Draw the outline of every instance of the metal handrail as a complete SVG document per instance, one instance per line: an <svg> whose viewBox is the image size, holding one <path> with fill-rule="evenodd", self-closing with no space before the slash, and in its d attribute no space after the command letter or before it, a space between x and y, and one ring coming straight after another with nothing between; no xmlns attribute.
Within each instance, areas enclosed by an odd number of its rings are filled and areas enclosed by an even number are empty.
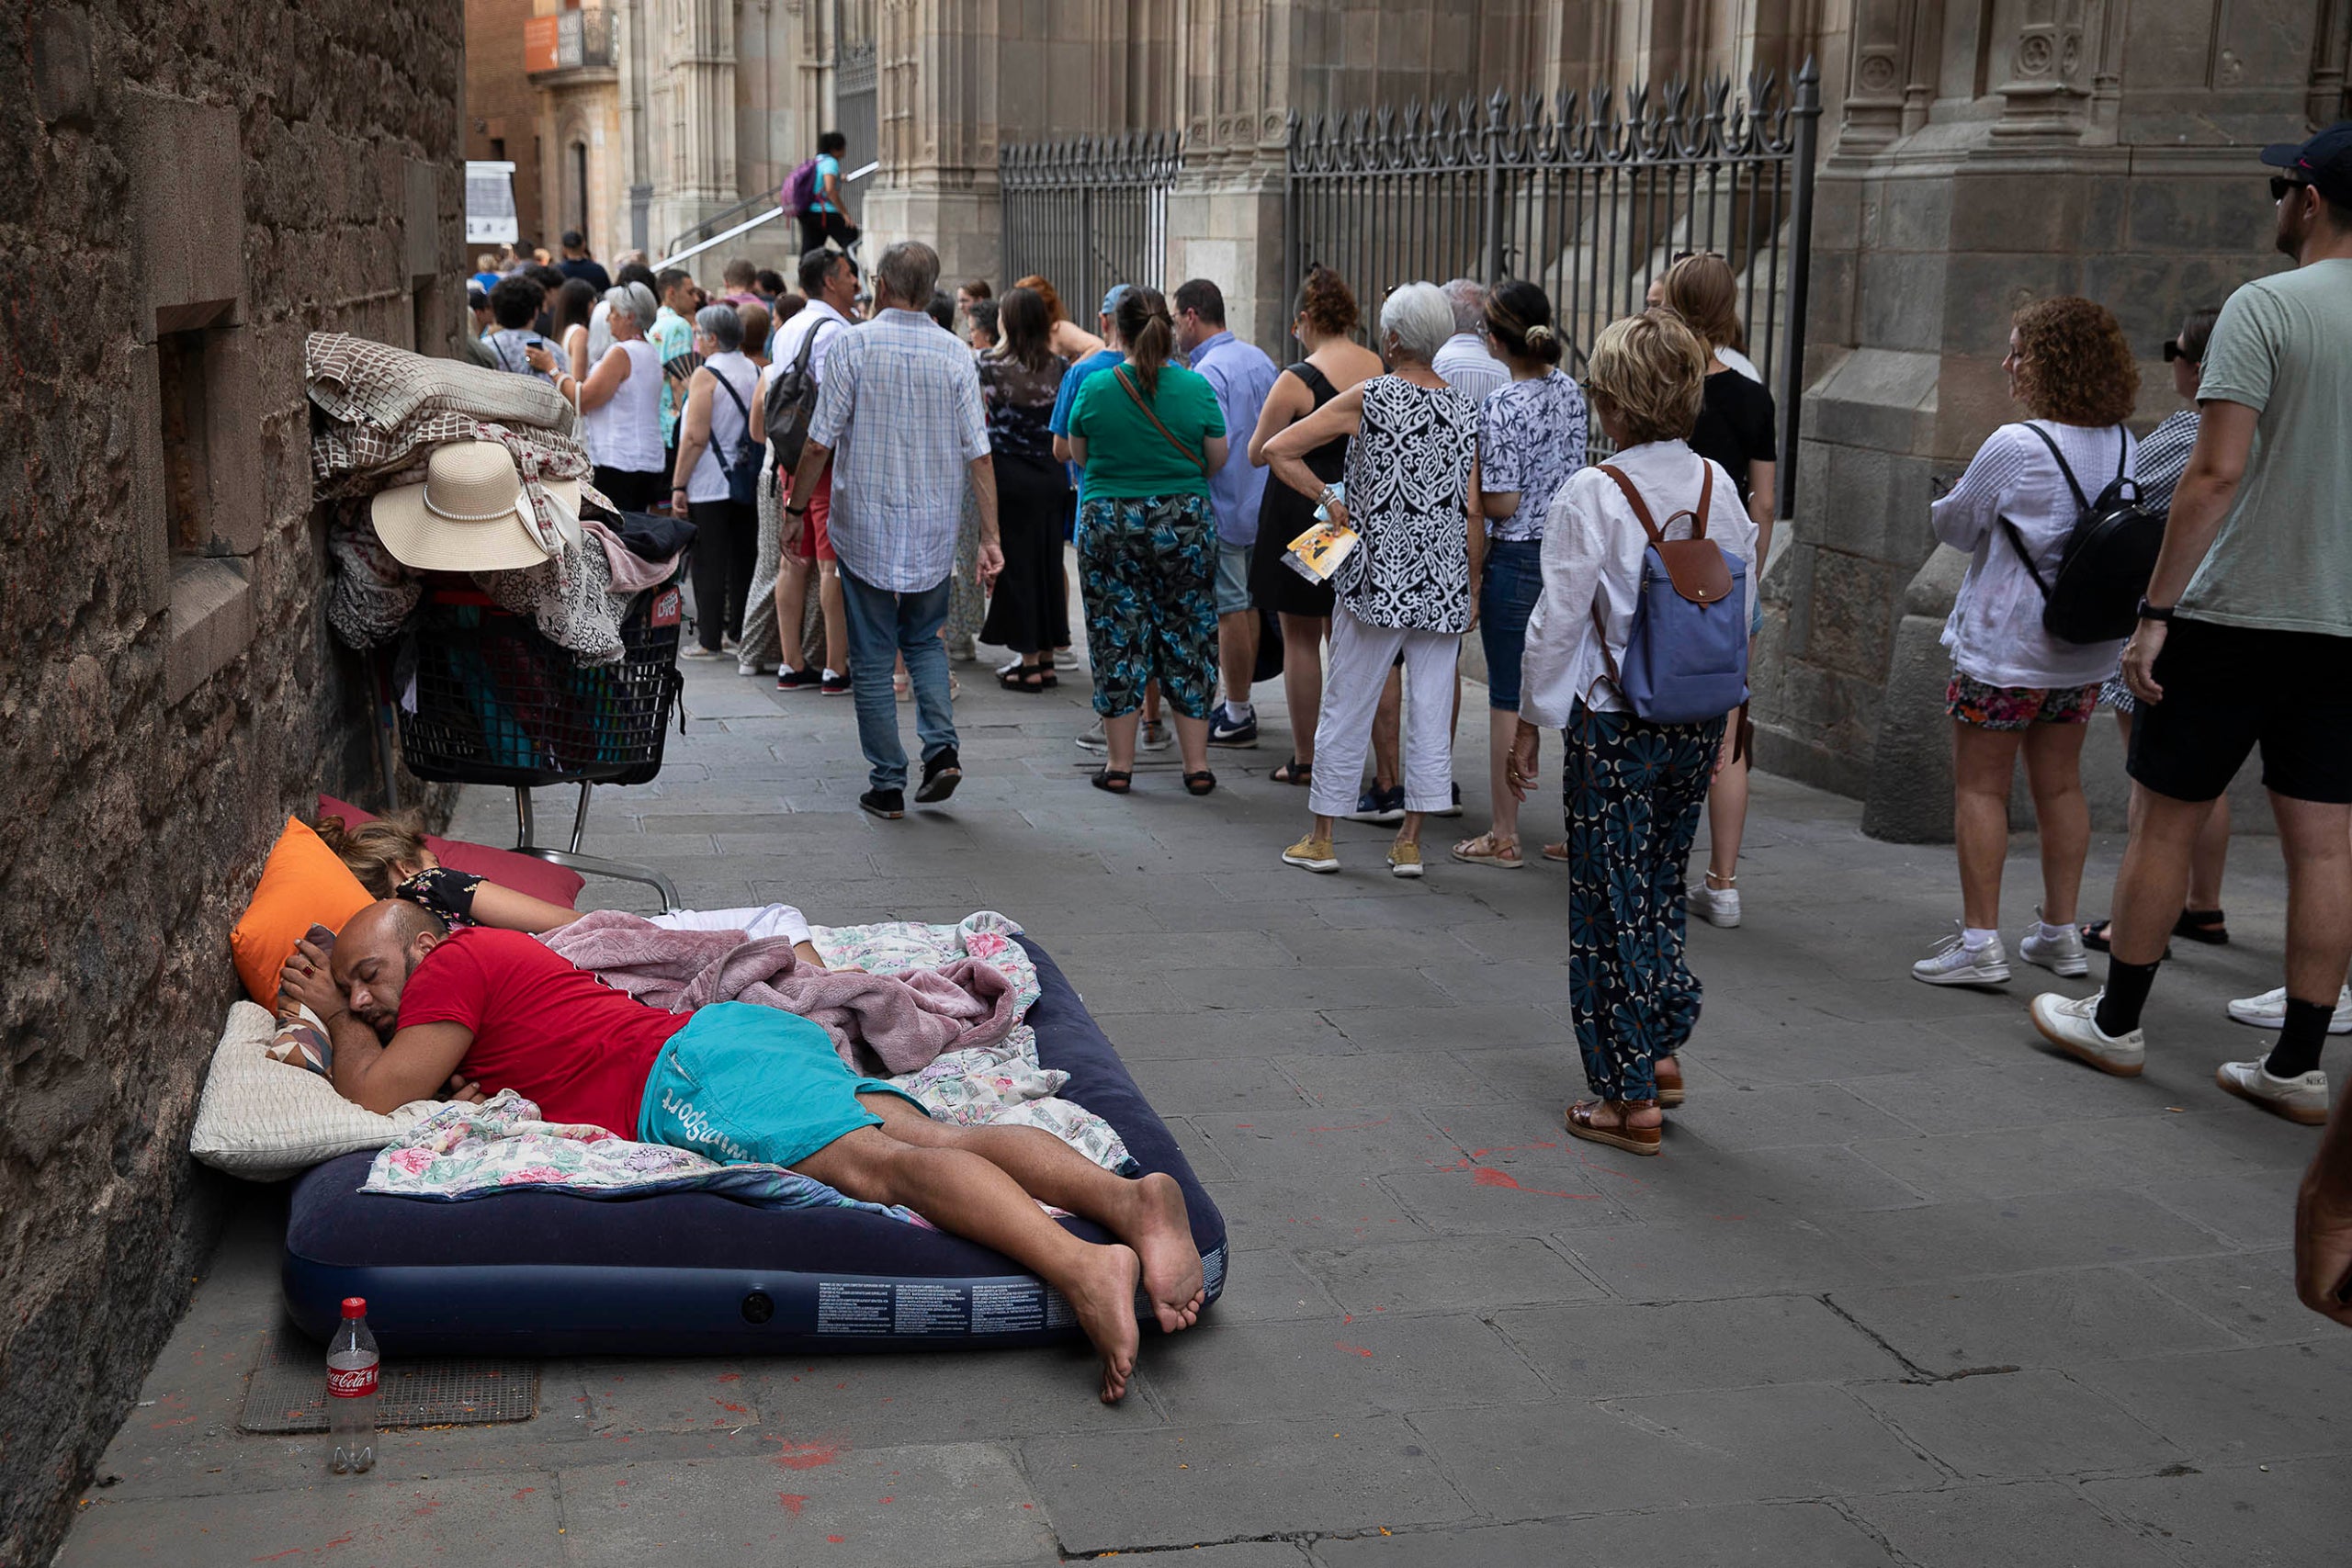
<svg viewBox="0 0 2352 1568"><path fill-rule="evenodd" d="M746 197L680 232L670 243L671 255L661 265L670 265L681 256L697 254L710 243L730 237L756 224L739 224L725 234L710 235L709 231L766 204L771 209L768 218L782 212L775 192L763 192ZM873 174L879 165L877 159L842 176L844 186ZM695 243L697 235L706 236L706 243Z"/></svg>

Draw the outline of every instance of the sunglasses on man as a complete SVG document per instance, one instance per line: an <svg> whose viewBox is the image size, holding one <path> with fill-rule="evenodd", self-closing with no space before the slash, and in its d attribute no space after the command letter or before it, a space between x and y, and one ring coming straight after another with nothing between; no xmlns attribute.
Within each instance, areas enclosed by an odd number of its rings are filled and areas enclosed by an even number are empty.
<svg viewBox="0 0 2352 1568"><path fill-rule="evenodd" d="M2280 175L2269 177L2269 188L2274 203L2285 199L2291 193L2306 187L2309 182L2300 181Z"/></svg>
<svg viewBox="0 0 2352 1568"><path fill-rule="evenodd" d="M2163 360L2168 364L2189 357L2182 348L2177 340L2168 340L2162 346L2161 353Z"/></svg>

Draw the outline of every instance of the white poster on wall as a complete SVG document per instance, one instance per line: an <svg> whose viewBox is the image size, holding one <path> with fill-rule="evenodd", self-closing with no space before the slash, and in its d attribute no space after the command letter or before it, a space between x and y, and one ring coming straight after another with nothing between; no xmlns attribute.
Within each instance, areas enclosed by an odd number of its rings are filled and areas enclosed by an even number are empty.
<svg viewBox="0 0 2352 1568"><path fill-rule="evenodd" d="M466 164L466 239L468 243L516 243L520 238L517 215L513 188L513 162L468 161Z"/></svg>

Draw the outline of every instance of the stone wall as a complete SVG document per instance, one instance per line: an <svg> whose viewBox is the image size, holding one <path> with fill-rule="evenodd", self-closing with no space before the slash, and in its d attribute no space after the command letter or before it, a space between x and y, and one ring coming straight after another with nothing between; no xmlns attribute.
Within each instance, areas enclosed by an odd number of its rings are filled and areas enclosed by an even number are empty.
<svg viewBox="0 0 2352 1568"><path fill-rule="evenodd" d="M16 12L0 59L0 157L12 171L13 197L0 210L0 270L12 278L0 412L9 559L0 591L0 711L9 740L0 788L0 1563L42 1562L200 1268L225 1183L192 1168L185 1151L200 1077L235 987L225 939L286 817L322 786L373 793L368 709L319 613L322 547L311 501L301 362L305 333L329 327L445 348L460 314L460 0L309 0L299 6L34 4Z"/></svg>

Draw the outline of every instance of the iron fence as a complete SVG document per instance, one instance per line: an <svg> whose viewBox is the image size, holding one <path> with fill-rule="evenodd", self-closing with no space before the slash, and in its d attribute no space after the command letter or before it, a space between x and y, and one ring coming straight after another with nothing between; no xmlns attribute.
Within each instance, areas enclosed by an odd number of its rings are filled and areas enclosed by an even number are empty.
<svg viewBox="0 0 2352 1568"><path fill-rule="evenodd" d="M1111 286L1123 281L1160 285L1168 259L1168 197L1183 165L1181 133L1162 131L1003 146L1000 155L1006 281L1036 273L1052 280L1074 321L1091 329L1097 303Z"/></svg>
<svg viewBox="0 0 2352 1568"><path fill-rule="evenodd" d="M1792 458L1797 436L1815 141L1820 110L1817 71L1808 61L1789 95L1771 73L1750 77L1741 93L1721 78L1694 92L1679 81L1663 88L1513 96L1498 89L1489 99L1290 120L1288 128L1285 274L1289 296L1309 265L1332 265L1369 304L1405 280L1517 276L1535 282L1550 295L1577 369L1585 348L1606 322L1643 308L1647 288L1681 251L1721 253L1739 277L1750 354L1780 403L1784 459ZM1782 515L1792 504L1793 460L1779 467Z"/></svg>

